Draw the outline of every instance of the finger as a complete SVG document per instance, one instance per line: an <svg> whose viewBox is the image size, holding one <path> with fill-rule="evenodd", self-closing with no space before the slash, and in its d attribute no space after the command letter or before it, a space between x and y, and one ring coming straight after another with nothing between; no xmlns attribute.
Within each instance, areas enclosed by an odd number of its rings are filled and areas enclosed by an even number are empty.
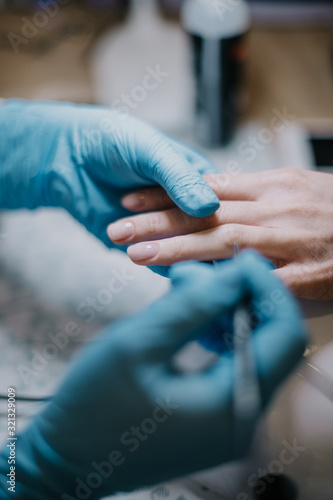
<svg viewBox="0 0 333 500"><path fill-rule="evenodd" d="M237 174L232 175L222 172L222 173L203 175L207 183L219 198L221 200L238 200L253 201L257 200L270 184L270 176L265 172L249 174ZM174 206L173 202L165 191L159 187L151 187L153 188L143 189L125 196L122 200L122 205L129 210L136 212L142 212L168 209Z"/></svg>
<svg viewBox="0 0 333 500"><path fill-rule="evenodd" d="M123 219L111 224L108 228L108 234L111 240L120 244L126 244L159 239L199 232L212 228L226 224L235 223L243 225L258 225L269 217L269 209L263 210L257 202L229 202L222 202L220 208L215 213L210 216L202 218L191 217L178 209L171 209L167 211L149 213Z"/></svg>
<svg viewBox="0 0 333 500"><path fill-rule="evenodd" d="M307 336L298 306L292 296L279 279L267 271L268 266L260 260L251 252L245 252L239 262L239 269L246 284L246 288L251 298L251 305L255 307L254 326L252 337L244 339L244 342L250 341L255 353L257 372L262 393L263 402L265 403L276 388L290 372L301 358L305 348ZM211 370L218 386L220 373L225 370L224 361L224 355L221 362Z"/></svg>
<svg viewBox="0 0 333 500"><path fill-rule="evenodd" d="M152 179L158 184L162 186L170 197L182 210L190 215L201 217L209 215L215 212L219 206L219 200L200 174L194 170L184 156L175 150L173 146L160 135L156 134L153 142L150 142L150 156L149 160Z"/></svg>
<svg viewBox="0 0 333 500"><path fill-rule="evenodd" d="M306 331L298 306L288 290L284 287L281 281L274 276L274 272L269 274L260 266L254 267L244 259L241 263L242 268L253 295L257 312L257 318L258 326L254 329L253 344L257 362L258 374L263 393L264 402L273 390L277 387L290 372L301 358L305 348L307 338Z"/></svg>
<svg viewBox="0 0 333 500"><path fill-rule="evenodd" d="M146 212L154 210L164 210L175 206L174 202L171 199L163 188L159 187L152 187L150 188L146 188L139 191L134 192L127 195L122 198L121 203L123 207L133 212Z"/></svg>
<svg viewBox="0 0 333 500"><path fill-rule="evenodd" d="M202 263L189 263L176 266L176 270L182 268L181 275L173 269L171 273L174 287L170 293L155 303L146 311L137 316L135 322L135 332L127 327L127 321L123 323L124 329L117 333L122 344L126 343L126 349L133 349L133 353L138 357L140 352L144 352L145 359L149 359L149 350L154 358L166 361L189 339L195 337L197 330L207 323L208 324L234 306L240 299L243 290L241 276L233 262L228 262L216 271L213 267ZM140 335L135 334L140 331Z"/></svg>
<svg viewBox="0 0 333 500"><path fill-rule="evenodd" d="M270 259L283 259L288 251L289 239L285 232L280 229L266 228L234 224L227 224L215 228L196 233L183 236L178 236L161 240L135 244L127 249L127 252L132 261L140 265L160 265L167 266L179 262L187 260L196 260L207 261L224 259L233 256L234 244L237 243L240 249L249 248L253 248L266 257Z"/></svg>
<svg viewBox="0 0 333 500"><path fill-rule="evenodd" d="M198 272L197 281L202 284L202 297L199 293L195 302L195 308L200 310L199 318L205 306L199 302L204 295L206 300L211 301L211 313L220 299L224 304L225 308L221 309L220 317L230 311L231 304L239 303L240 297L250 296L252 305L255 305L257 322L252 337L244 340L252 342L256 360L259 383L264 405L276 388L292 370L300 359L304 351L306 340L306 335L299 310L291 295L279 280L269 271L269 267L258 255L251 252L243 252L236 261L225 263L223 273L218 268L216 280L206 281L202 273ZM233 396L234 368L232 359L229 354L223 354L220 362L204 373L196 374L190 377L184 377L175 374L173 378L166 377L166 384L171 393L178 396L183 401L185 406L205 412L214 408L223 411L231 405ZM195 277L198 269L198 264L188 264L187 268L183 266L176 266L176 276L190 290L195 289ZM228 305L223 301L222 296L228 290L233 296ZM209 335L209 320L216 319L213 314L205 318L207 326L207 335ZM238 273L234 275L226 273L236 264ZM241 286L241 292L235 302L234 291ZM221 279L230 281L222 283L220 289L216 288ZM188 300L193 299L189 295Z"/></svg>
<svg viewBox="0 0 333 500"><path fill-rule="evenodd" d="M242 200L253 201L259 199L261 194L270 184L271 172L245 173L236 173L220 172L222 173L203 175L206 181L219 198L221 200Z"/></svg>
<svg viewBox="0 0 333 500"><path fill-rule="evenodd" d="M312 264L303 262L301 263L289 263L274 271L277 277L281 279L293 294L298 298L312 300L333 300L333 288L332 279L330 278L332 270L330 263L326 261L321 263L318 260Z"/></svg>
<svg viewBox="0 0 333 500"><path fill-rule="evenodd" d="M308 277L308 274L302 265L296 264L288 264L279 268L274 270L274 274L278 277L293 294L300 298L309 298L302 296L300 288L300 282L306 282L312 288L313 283L310 282L312 277Z"/></svg>

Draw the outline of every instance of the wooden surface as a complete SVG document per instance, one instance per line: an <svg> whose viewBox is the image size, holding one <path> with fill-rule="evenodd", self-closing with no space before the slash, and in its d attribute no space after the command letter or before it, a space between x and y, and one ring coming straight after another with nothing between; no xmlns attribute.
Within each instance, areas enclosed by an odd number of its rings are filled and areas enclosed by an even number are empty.
<svg viewBox="0 0 333 500"><path fill-rule="evenodd" d="M247 72L247 83L249 94L249 115L264 118L269 118L274 107L280 109L286 105L288 110L300 119L311 118L333 118L333 42L332 33L327 30L296 30L276 31L253 30L250 39L250 59Z"/></svg>

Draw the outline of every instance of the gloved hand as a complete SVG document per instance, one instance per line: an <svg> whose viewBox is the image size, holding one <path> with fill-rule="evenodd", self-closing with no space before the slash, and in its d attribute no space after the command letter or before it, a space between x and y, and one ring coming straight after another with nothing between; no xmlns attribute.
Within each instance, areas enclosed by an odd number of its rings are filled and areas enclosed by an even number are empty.
<svg viewBox="0 0 333 500"><path fill-rule="evenodd" d="M119 111L96 106L12 100L5 102L0 108L0 208L6 209L25 208L32 209L42 206L63 207L107 245L112 246L106 235L107 224L129 213L119 203L124 194L140 187L158 184L164 188L176 204L186 213L196 216L203 216L213 213L219 206L219 200L200 174L215 170L209 162L189 148L172 141L153 128Z"/></svg>
<svg viewBox="0 0 333 500"><path fill-rule="evenodd" d="M263 405L267 404L274 391L301 358L305 345L305 336L298 310L290 294L276 278L267 272L265 263L251 252L244 252L236 262L224 262L217 270L206 264L196 263L178 264L171 270L173 290L145 311L105 330L100 337L93 339L77 358L57 393L42 412L18 438L16 456L16 498L20 500L51 500L96 499L120 491L127 491L201 470L236 458L233 443L233 395L234 365L231 353L224 353L217 365L202 373L182 375L173 370L170 361L174 354L189 341L208 331L210 324L233 310L244 296L249 296L255 305L257 317L262 319L251 337L256 359ZM5 483L8 470L7 448L0 458L0 472L3 476L0 498L12 498ZM246 450L253 432L253 427L244 438L237 454L242 455Z"/></svg>

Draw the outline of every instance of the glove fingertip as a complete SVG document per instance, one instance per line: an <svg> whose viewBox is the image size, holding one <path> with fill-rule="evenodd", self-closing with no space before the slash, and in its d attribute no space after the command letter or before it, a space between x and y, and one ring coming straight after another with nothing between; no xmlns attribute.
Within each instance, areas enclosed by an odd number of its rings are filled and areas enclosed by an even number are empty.
<svg viewBox="0 0 333 500"><path fill-rule="evenodd" d="M178 206L185 212L189 215L197 217L205 217L213 214L220 206L220 201L214 192L207 186L201 187L201 186L194 189L185 190L181 197L175 200Z"/></svg>

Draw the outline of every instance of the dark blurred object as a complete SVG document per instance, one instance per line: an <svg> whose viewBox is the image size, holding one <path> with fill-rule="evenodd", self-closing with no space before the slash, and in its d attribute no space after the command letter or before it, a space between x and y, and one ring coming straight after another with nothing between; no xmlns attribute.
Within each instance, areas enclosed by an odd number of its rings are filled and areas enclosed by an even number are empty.
<svg viewBox="0 0 333 500"><path fill-rule="evenodd" d="M318 170L326 172L333 173L333 136L329 137L311 137L309 141L312 149L315 161L315 165Z"/></svg>
<svg viewBox="0 0 333 500"><path fill-rule="evenodd" d="M105 31L125 20L130 2L129 0L67 0L69 3L60 3L61 0L18 0L10 3L10 8L4 5L7 0L0 0L1 19L0 34L0 51L5 50L17 55L29 53L39 57L57 50L62 43L72 43L86 45L86 54L96 39Z"/></svg>
<svg viewBox="0 0 333 500"><path fill-rule="evenodd" d="M0 8L3 9L11 10L22 9L30 8L33 6L34 2L33 0L0 0Z"/></svg>
<svg viewBox="0 0 333 500"><path fill-rule="evenodd" d="M129 8L130 0L85 0L84 2L80 2L94 8L99 9L112 9L115 13L120 14L125 14Z"/></svg>
<svg viewBox="0 0 333 500"><path fill-rule="evenodd" d="M128 5L128 1L124 0L86 0L86 3L93 6L100 7L119 8L120 8L124 7Z"/></svg>
<svg viewBox="0 0 333 500"><path fill-rule="evenodd" d="M213 0L207 0L207 4L199 0L185 0L182 10L182 20L184 28L190 35L193 49L196 86L196 110L195 127L198 140L206 147L219 147L227 145L233 138L235 128L241 109L241 95L244 63L247 58L248 50L246 35L250 27L250 17L247 3L242 0L238 0L236 6L227 9Z"/></svg>
<svg viewBox="0 0 333 500"><path fill-rule="evenodd" d="M66 7L67 4L62 4L57 0L0 0L0 9L13 10L44 10L42 6L48 7L57 4L61 7ZM117 14L122 14L126 13L129 6L130 0L70 0L69 3L84 7L91 7L95 9L106 9L114 11Z"/></svg>
<svg viewBox="0 0 333 500"><path fill-rule="evenodd" d="M267 474L267 475L259 478L257 483L254 488L255 494L255 499L260 500L296 500L298 497L298 492L297 487L291 479L284 475Z"/></svg>
<svg viewBox="0 0 333 500"><path fill-rule="evenodd" d="M179 16L181 7L184 0L155 0L157 1L159 6L162 13L168 17L177 17Z"/></svg>
<svg viewBox="0 0 333 500"><path fill-rule="evenodd" d="M251 8L252 18L255 23L262 24L270 24L278 26L291 26L294 28L298 25L332 25L333 21L333 0L320 1L312 0L248 0Z"/></svg>

